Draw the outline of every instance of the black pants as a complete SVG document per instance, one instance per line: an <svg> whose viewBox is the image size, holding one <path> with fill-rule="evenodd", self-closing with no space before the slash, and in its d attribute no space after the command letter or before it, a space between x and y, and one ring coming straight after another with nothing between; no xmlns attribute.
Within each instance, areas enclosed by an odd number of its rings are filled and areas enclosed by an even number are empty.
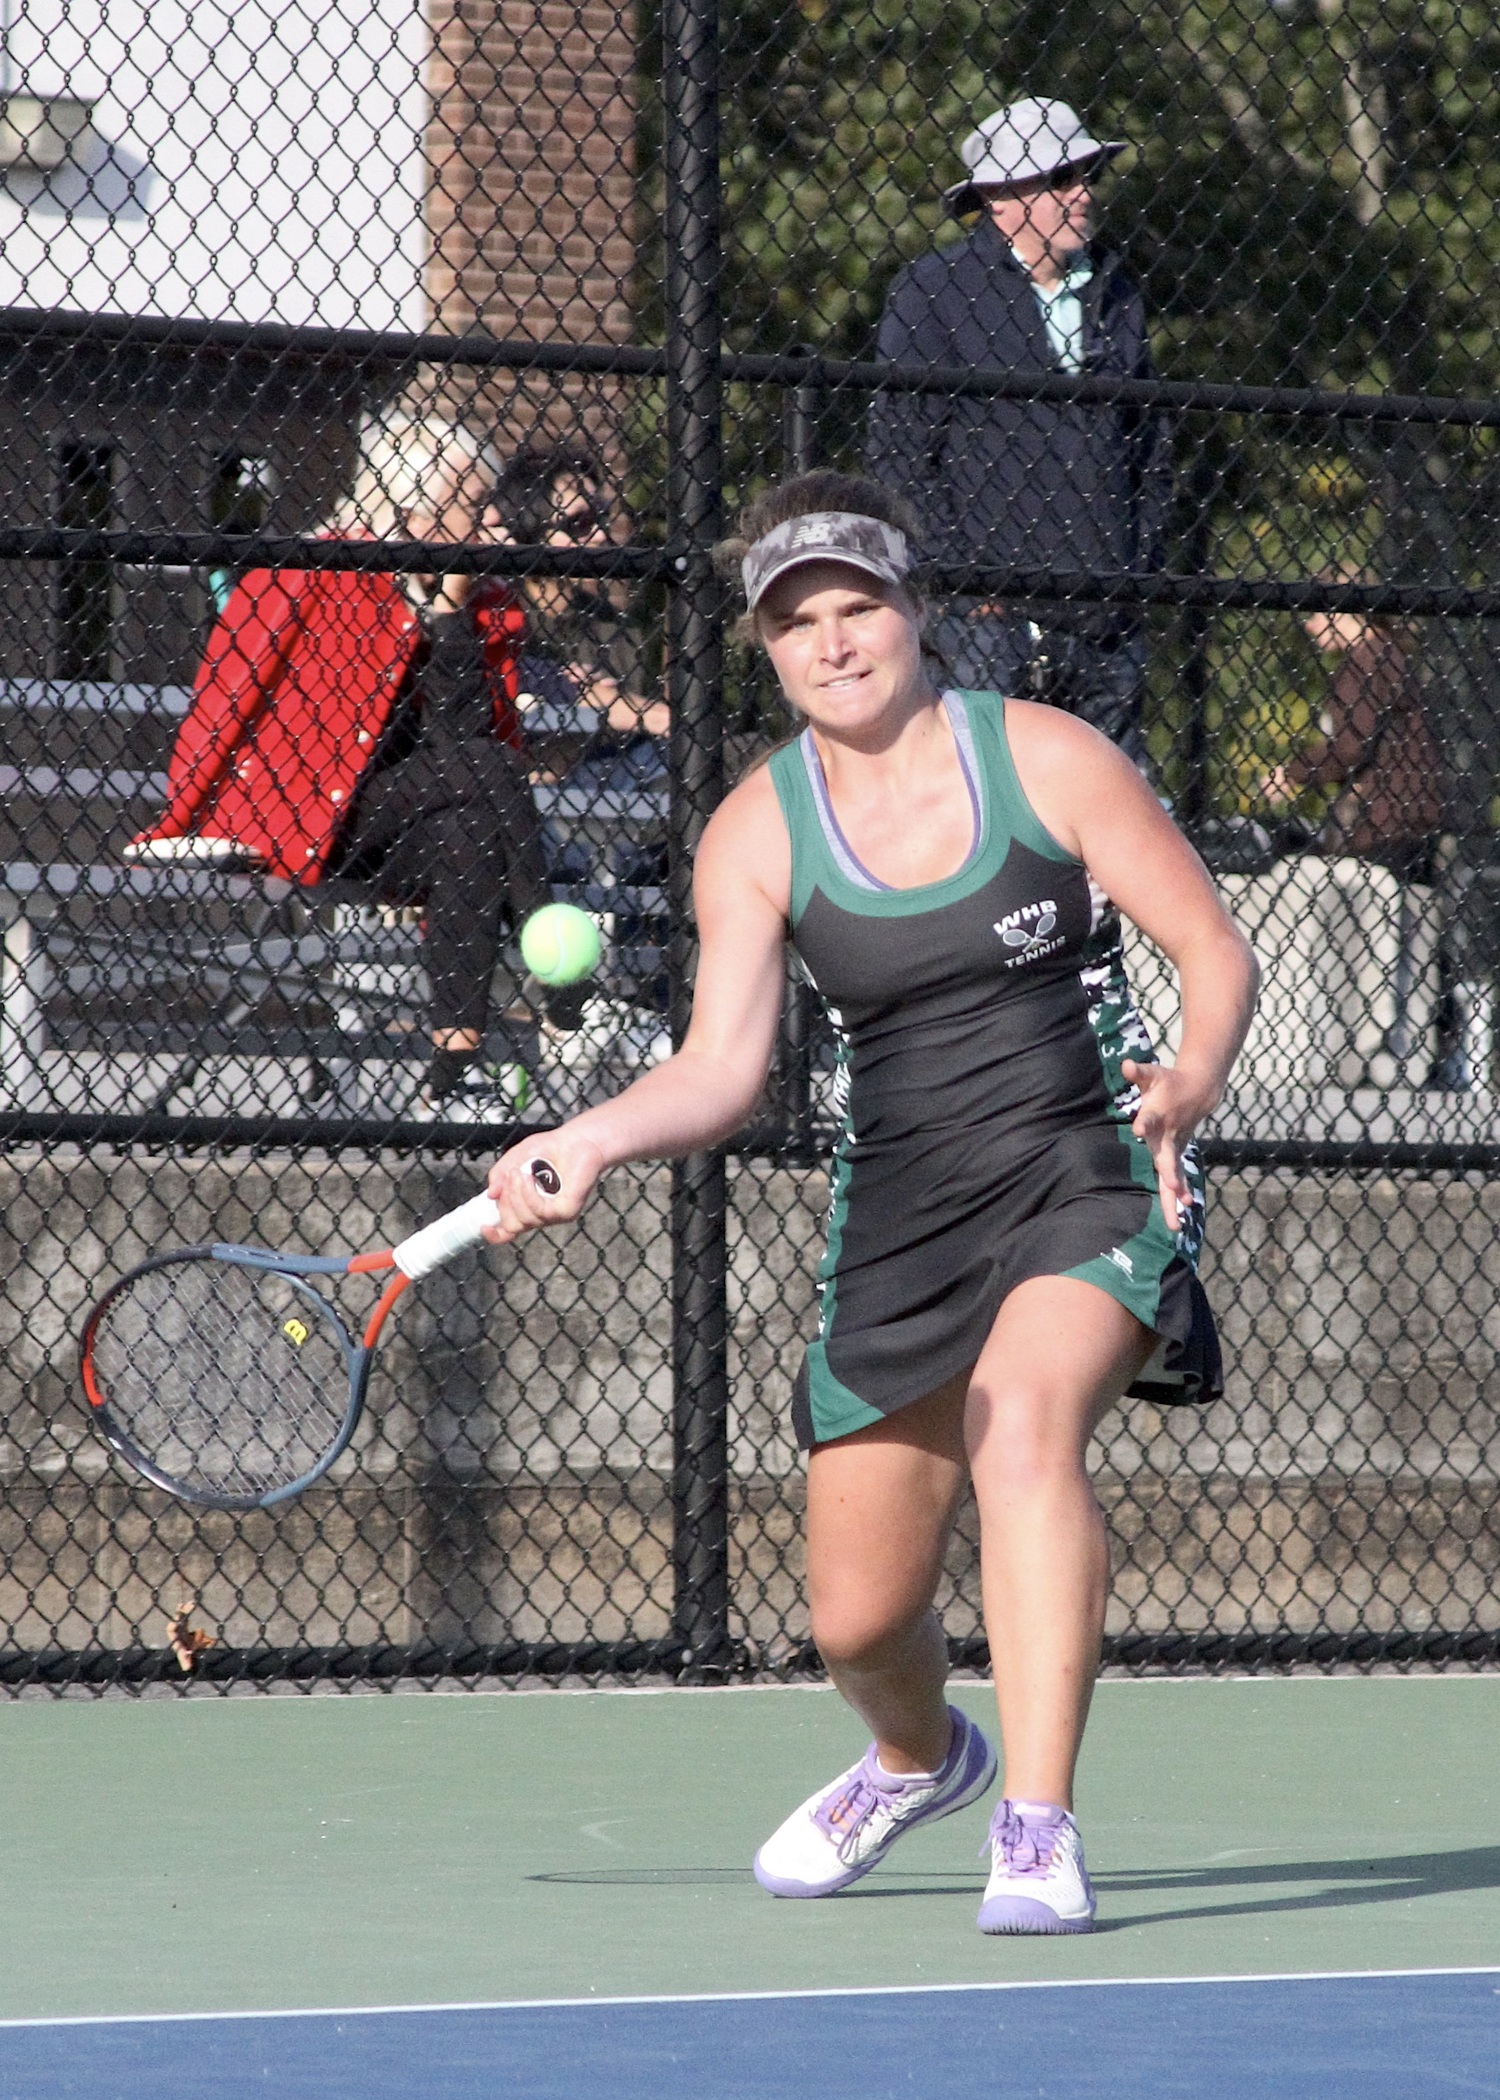
<svg viewBox="0 0 1500 2100"><path fill-rule="evenodd" d="M424 941L431 992L431 1027L483 1031L487 1019L489 986L508 924L517 924L549 897L538 818L517 759L500 744L487 740L426 744L361 785L332 874L369 882L385 902L425 907Z"/></svg>

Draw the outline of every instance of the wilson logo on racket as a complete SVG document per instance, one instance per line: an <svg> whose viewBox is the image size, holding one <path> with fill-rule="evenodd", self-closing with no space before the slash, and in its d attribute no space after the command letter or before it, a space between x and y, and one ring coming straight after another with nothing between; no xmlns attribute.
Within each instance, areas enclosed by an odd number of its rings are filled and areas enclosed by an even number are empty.
<svg viewBox="0 0 1500 2100"><path fill-rule="evenodd" d="M1062 946L1062 937L1051 938L1057 925L1057 901L1049 899L1021 907L994 923L994 929L1006 947L1020 951L1005 958L1007 968L1029 961Z"/></svg>
<svg viewBox="0 0 1500 2100"><path fill-rule="evenodd" d="M299 1348L307 1341L310 1330L303 1322L294 1318L283 1322L282 1332Z"/></svg>

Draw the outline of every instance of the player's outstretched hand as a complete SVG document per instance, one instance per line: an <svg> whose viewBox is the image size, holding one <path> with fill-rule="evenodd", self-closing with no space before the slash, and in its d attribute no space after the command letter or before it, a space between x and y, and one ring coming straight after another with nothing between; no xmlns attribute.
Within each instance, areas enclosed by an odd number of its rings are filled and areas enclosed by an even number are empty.
<svg viewBox="0 0 1500 2100"><path fill-rule="evenodd" d="M1192 1193L1184 1170L1183 1151L1210 1105L1188 1075L1173 1067L1125 1059L1121 1068L1124 1077L1140 1089L1141 1100L1133 1120L1133 1131L1150 1149L1157 1172L1161 1204L1169 1229L1178 1230L1190 1207Z"/></svg>
<svg viewBox="0 0 1500 2100"><path fill-rule="evenodd" d="M486 1190L501 1212L499 1225L486 1231L484 1237L494 1244L503 1244L528 1230L575 1219L585 1206L604 1167L604 1156L599 1146L584 1136L571 1134L566 1124L559 1130L526 1139L506 1152L491 1169ZM539 1162L550 1166L559 1185L554 1193L548 1193L549 1175L536 1173Z"/></svg>

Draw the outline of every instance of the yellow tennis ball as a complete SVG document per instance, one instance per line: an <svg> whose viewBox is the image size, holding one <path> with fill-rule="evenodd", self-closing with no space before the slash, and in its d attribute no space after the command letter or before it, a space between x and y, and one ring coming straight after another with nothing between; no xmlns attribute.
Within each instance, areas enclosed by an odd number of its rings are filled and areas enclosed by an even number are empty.
<svg viewBox="0 0 1500 2100"><path fill-rule="evenodd" d="M563 986L575 984L592 975L601 957L601 939L595 920L575 906L557 901L540 908L525 923L520 936L521 954L528 970L542 985Z"/></svg>

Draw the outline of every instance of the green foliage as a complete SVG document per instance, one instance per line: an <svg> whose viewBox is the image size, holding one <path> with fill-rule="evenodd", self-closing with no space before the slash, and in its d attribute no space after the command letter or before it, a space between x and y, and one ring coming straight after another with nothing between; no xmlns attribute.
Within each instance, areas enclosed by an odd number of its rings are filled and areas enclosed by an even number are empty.
<svg viewBox="0 0 1500 2100"><path fill-rule="evenodd" d="M869 356L887 284L902 262L959 233L940 192L962 173L958 143L985 114L1020 92L1064 95L1102 135L1132 141L1101 191L1102 237L1127 253L1145 288L1160 369L1178 378L1479 394L1500 390L1500 12L1459 0L949 0L745 0L722 17L725 340L761 352L805 343L835 358ZM1184 472L1208 518L1183 517L1234 574L1308 575L1335 561L1374 562L1384 574L1477 581L1492 573L1496 494L1494 436L1191 418L1178 434ZM1316 714L1317 676L1292 622L1222 624L1211 651L1219 792L1232 803ZM729 419L732 499L783 467L780 404L770 392L734 398ZM834 456L857 457L864 402L835 401L824 438ZM646 196L659 211L659 110L647 80L642 130ZM641 318L659 330L659 246L646 251Z"/></svg>
<svg viewBox="0 0 1500 2100"><path fill-rule="evenodd" d="M963 172L956 148L978 119L1017 92L1063 94L1104 134L1133 140L1106 201L1105 233L1127 249L1150 288L1166 366L1185 375L1386 384L1397 380L1478 392L1500 379L1500 291L1494 199L1500 188L1500 22L1491 10L1378 3L1285 17L1261 0L1199 0L1189 7L961 0L753 0L725 14L723 65L728 337L764 350L803 340L840 357L867 351L886 282L898 264L956 230L940 190ZM1349 146L1351 99L1385 114L1377 212L1361 220L1360 165Z"/></svg>

